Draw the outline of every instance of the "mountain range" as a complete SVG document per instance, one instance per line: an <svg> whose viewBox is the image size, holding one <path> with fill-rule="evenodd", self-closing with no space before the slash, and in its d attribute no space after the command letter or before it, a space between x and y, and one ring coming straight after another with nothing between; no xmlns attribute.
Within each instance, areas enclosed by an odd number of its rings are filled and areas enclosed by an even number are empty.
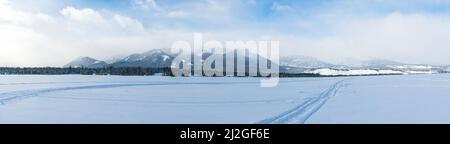
<svg viewBox="0 0 450 144"><path fill-rule="evenodd" d="M325 72L348 73L354 73L354 70L373 70L369 73L377 73L381 70L388 70L392 71L392 74L425 73L435 73L450 72L450 68L442 66L422 65L406 64L394 61L381 59L375 59L362 61L358 60L350 60L339 62L334 64L323 61L316 58L305 56L290 56L286 57L280 57L280 72L287 73L317 73L327 71ZM170 67L173 61L178 54L171 53L166 49L156 49L141 53L137 53L121 58L115 58L105 61L98 60L90 57L80 57L63 66L66 67L78 67L91 68L114 67L135 67L158 68ZM250 65L255 65L260 61L255 61L257 55L249 55L245 57L247 71L249 68L249 63L253 63ZM202 56L202 60L204 60L213 54L206 52ZM240 54L235 53L235 57ZM225 57L228 54L224 54ZM236 64L236 57L235 62Z"/></svg>
<svg viewBox="0 0 450 144"><path fill-rule="evenodd" d="M63 66L64 67L72 67L77 68L81 67L90 68L100 68L108 66L108 63L107 63L103 61L97 60L93 58L89 57L80 57Z"/></svg>

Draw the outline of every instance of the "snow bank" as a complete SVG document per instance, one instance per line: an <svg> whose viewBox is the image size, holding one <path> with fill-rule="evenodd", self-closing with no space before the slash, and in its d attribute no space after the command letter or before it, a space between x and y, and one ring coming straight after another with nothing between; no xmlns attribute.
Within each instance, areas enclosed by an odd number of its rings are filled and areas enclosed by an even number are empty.
<svg viewBox="0 0 450 144"><path fill-rule="evenodd" d="M322 69L319 69L305 72L308 73L317 74L327 76L350 76L367 75L395 75L404 74L404 73L400 71L388 70L338 70L326 68Z"/></svg>

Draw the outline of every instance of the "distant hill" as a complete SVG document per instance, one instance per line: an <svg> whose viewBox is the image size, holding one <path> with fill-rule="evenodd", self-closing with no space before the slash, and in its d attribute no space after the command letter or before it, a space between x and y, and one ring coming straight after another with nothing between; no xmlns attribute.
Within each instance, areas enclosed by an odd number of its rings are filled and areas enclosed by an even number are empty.
<svg viewBox="0 0 450 144"><path fill-rule="evenodd" d="M133 54L122 59L118 60L117 60L111 64L110 65L114 67L138 67L155 68L170 67L172 61L175 57L175 55L168 53L161 49L157 49L155 50L151 50L147 52L143 53Z"/></svg>
<svg viewBox="0 0 450 144"><path fill-rule="evenodd" d="M300 68L319 68L330 67L334 66L334 65L320 60L312 57L304 56L290 56L288 57L284 57L280 58L280 66L284 66Z"/></svg>
<svg viewBox="0 0 450 144"><path fill-rule="evenodd" d="M382 67L391 66L404 65L403 63L391 60L381 59L374 59L364 60L352 59L346 58L348 59L344 59L335 63L335 65L337 65L345 67L351 67L355 68L356 67Z"/></svg>
<svg viewBox="0 0 450 144"><path fill-rule="evenodd" d="M223 56L225 61L226 62L227 56L234 55L234 64L237 65L237 57L245 58L245 72L248 73L252 69L259 69L259 63L262 61L267 61L272 66L279 66L280 73L283 73L295 76L298 74L306 74L307 76L328 75L336 76L345 75L374 75L397 74L422 74L445 73L450 71L448 67L438 66L424 65L406 64L390 60L379 59L363 60L348 59L344 61L330 63L312 57L304 56L296 56L280 57L279 63L273 63L269 60L259 55L250 53L248 54L239 53L236 51L218 55L211 52L204 52L201 56L201 61L194 64L199 65L204 65L205 60L212 56ZM132 54L128 56L119 58L114 58L107 60L108 62L98 60L88 57L81 57L65 65L64 67L81 68L107 68L105 67L115 68L171 68L172 62L179 54L170 53L168 49L155 49L142 53ZM192 65L192 61L185 61L185 64ZM201 55L192 53L190 56ZM235 66L233 70L237 71L237 66ZM189 57L189 55L185 55L185 57ZM215 67L215 62L212 66ZM224 71L226 65L224 65Z"/></svg>
<svg viewBox="0 0 450 144"><path fill-rule="evenodd" d="M108 64L106 62L94 59L95 58L87 57L81 57L74 60L63 66L64 67L83 68L102 68L108 66Z"/></svg>

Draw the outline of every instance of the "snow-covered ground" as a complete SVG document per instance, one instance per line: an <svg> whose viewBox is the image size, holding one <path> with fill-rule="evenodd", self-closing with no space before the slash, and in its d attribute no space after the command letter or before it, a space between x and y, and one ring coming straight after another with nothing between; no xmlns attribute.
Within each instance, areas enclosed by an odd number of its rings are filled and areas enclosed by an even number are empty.
<svg viewBox="0 0 450 144"><path fill-rule="evenodd" d="M362 70L337 70L326 68L323 69L318 69L311 71L306 71L306 73L319 74L319 75L328 76L351 76L370 75L391 75L408 74L400 71L388 70L372 70L368 69Z"/></svg>
<svg viewBox="0 0 450 144"><path fill-rule="evenodd" d="M441 74L437 75L406 75L355 77L305 78L281 78L279 86L272 88L259 88L259 78L226 78L182 77L138 76L134 77L114 76L88 76L74 75L44 76L4 75L0 76L0 123L450 123L450 74Z"/></svg>

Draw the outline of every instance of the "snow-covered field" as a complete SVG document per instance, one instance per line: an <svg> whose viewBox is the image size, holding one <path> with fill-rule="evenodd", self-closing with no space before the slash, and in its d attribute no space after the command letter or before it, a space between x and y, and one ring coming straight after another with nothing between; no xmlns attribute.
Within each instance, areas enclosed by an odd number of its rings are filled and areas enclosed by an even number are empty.
<svg viewBox="0 0 450 144"><path fill-rule="evenodd" d="M353 77L315 78L281 78L279 86L272 88L259 88L259 78L215 78L155 77L93 76L70 75L50 76L35 75L31 76L17 75L0 75L0 123L450 123L450 74L437 74L435 75L409 75Z"/></svg>

